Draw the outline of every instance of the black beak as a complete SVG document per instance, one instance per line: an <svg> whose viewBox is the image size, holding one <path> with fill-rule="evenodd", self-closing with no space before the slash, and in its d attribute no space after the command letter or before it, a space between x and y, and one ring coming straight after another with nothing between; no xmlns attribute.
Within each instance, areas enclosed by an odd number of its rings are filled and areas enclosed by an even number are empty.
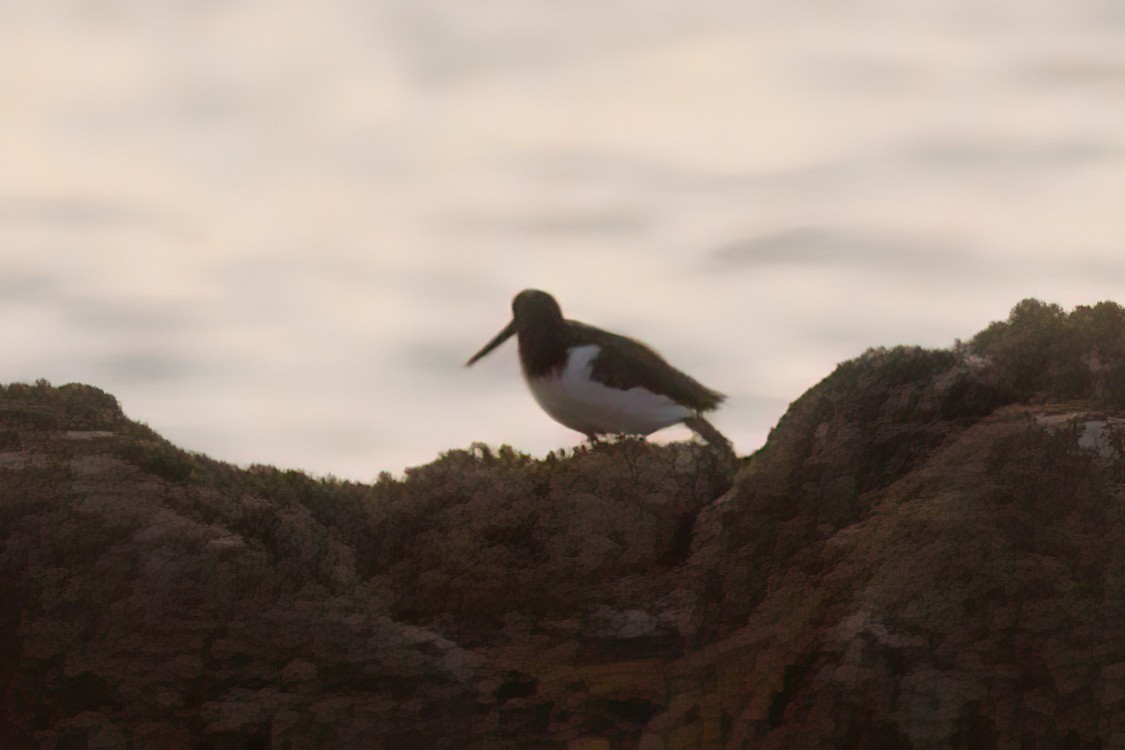
<svg viewBox="0 0 1125 750"><path fill-rule="evenodd" d="M516 324L514 318L501 332L472 357L467 361L466 366L470 366L499 346L516 333Z"/></svg>

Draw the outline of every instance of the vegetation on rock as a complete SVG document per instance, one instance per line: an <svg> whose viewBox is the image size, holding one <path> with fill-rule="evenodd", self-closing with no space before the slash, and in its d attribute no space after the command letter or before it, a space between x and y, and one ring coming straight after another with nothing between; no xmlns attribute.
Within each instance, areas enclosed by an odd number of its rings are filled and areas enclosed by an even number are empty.
<svg viewBox="0 0 1125 750"><path fill-rule="evenodd" d="M1087 399L1113 409L1125 406L1125 309L1113 302L1105 301L1092 306L1080 306L1068 314L1058 304L1047 304L1034 299L1026 299L1014 307L1007 321L993 323L971 340L969 349L992 360L1001 383L1018 398L1038 397L1056 400Z"/></svg>

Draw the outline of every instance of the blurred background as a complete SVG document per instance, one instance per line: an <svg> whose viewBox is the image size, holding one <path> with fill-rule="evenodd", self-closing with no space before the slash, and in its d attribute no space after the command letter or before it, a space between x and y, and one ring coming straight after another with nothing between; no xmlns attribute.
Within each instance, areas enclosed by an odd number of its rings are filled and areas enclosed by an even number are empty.
<svg viewBox="0 0 1125 750"><path fill-rule="evenodd" d="M554 292L568 316L648 341L677 366L730 397L714 420L743 454L758 448L787 405L841 362L879 344L950 347L1032 295L1069 307L1123 297L1125 268L1125 5L1118 0L671 2L664 0L426 0L174 2L170 1L0 2L0 381L86 382L116 395L127 413L181 446L240 464L259 462L362 480L431 460L441 451L475 442L506 443L538 455L582 440L541 413L521 381L513 341L468 371L462 363L508 321L511 296L526 286ZM656 439L685 439L687 429L671 428Z"/></svg>

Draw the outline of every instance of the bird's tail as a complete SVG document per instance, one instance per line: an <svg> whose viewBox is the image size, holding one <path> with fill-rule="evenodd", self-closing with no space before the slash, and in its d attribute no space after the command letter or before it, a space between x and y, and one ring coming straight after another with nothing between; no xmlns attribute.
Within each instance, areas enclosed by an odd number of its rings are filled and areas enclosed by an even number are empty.
<svg viewBox="0 0 1125 750"><path fill-rule="evenodd" d="M684 424L698 434L711 446L722 453L733 462L736 458L731 442L702 416L696 415L684 420Z"/></svg>

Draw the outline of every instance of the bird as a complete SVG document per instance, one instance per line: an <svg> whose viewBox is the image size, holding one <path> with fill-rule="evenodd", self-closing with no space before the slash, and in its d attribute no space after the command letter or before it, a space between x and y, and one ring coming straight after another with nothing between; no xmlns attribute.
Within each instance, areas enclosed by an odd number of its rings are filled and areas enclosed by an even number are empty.
<svg viewBox="0 0 1125 750"><path fill-rule="evenodd" d="M661 355L639 341L577 321L565 319L557 300L549 293L532 288L519 292L512 301L512 321L465 363L470 367L513 336L517 336L522 374L536 401L554 420L596 442L601 435L647 435L677 423L685 424L711 445L733 455L730 442L701 415L717 408L725 397L672 366Z"/></svg>

